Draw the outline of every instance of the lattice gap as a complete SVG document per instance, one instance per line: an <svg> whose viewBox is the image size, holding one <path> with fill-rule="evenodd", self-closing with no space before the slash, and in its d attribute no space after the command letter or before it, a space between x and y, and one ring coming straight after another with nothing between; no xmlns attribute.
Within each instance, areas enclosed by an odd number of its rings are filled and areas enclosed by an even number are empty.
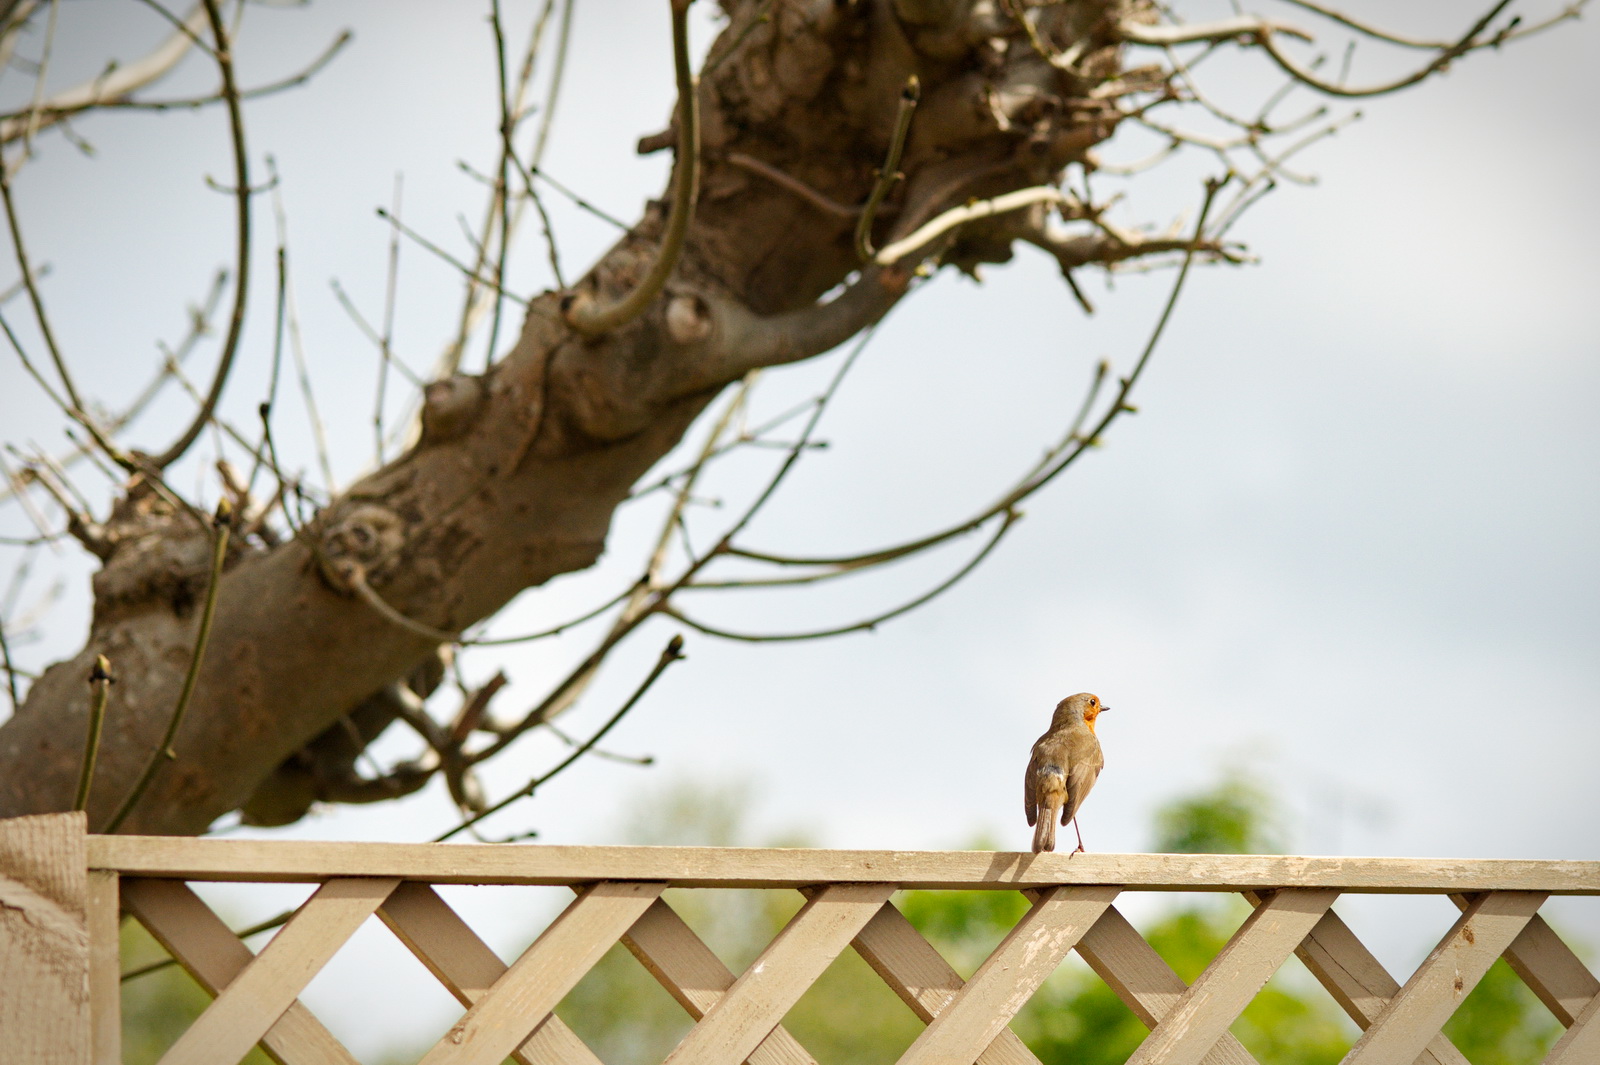
<svg viewBox="0 0 1600 1065"><path fill-rule="evenodd" d="M442 1040L424 1059L442 1061L476 1049L475 1061L578 1062L637 1065L710 1061L769 1063L901 1058L919 1065L950 1060L1027 1065L1038 1060L1018 1036L1028 1036L1045 1058L1078 1035L1059 1026L1091 1022L1049 1008L1090 987L1104 990L1105 1041L1125 1041L1134 1062L1336 1060L1353 1047L1376 1061L1412 1060L1424 1043L1435 1065L1467 1065L1439 1025L1476 998L1492 1023L1496 995L1538 995L1550 1022L1527 1031L1527 1060L1541 1060L1567 1026L1600 1007L1600 983L1536 914L1544 894L1505 890L1430 907L1422 938L1442 945L1416 968L1387 966L1375 957L1333 902L1338 890L1302 888L1258 896L1214 895L1182 919L1203 924L1215 955L1174 953L1172 928L1181 898L1153 908L1135 903L1142 931L1121 913L1134 896L1106 887L1051 887L1022 898L1009 891L961 893L962 906L933 909L887 884L845 883L795 891L663 890L660 883L615 881L568 888L448 888L368 877L330 880L253 959L214 911L252 917L310 893L304 886L188 886L176 880L123 880L123 903L193 968L207 990L228 989L173 1047L172 1060L194 1065L233 1059L261 1036L281 1061L344 1062L394 1051L380 1029L402 983L438 978ZM1312 1034L1293 1047L1282 1043L1283 1013L1312 985L1328 991ZM935 912L975 918L947 928L926 921ZM999 923L1012 928L996 944L973 932ZM1562 1065L1586 1065L1597 1035L1585 1031L1589 1044ZM556 1011L517 1051L529 1023ZM494 926L497 943L490 945L473 924ZM1364 925L1376 923L1371 903L1357 907ZM1127 1016L1154 1030L1144 1041Z"/></svg>

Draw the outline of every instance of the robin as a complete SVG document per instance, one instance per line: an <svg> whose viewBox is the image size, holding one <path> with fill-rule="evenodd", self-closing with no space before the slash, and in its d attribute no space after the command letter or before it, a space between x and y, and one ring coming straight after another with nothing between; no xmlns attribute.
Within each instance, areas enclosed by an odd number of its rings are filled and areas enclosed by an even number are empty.
<svg viewBox="0 0 1600 1065"><path fill-rule="evenodd" d="M1075 817L1093 786L1104 764L1102 751L1094 732L1094 723L1098 714L1109 709L1093 694L1079 693L1061 701L1055 709L1050 728L1033 746L1025 780L1025 810L1029 826L1036 826L1031 850L1036 853L1055 850L1057 816L1063 826L1071 820L1079 837L1075 853L1085 850Z"/></svg>

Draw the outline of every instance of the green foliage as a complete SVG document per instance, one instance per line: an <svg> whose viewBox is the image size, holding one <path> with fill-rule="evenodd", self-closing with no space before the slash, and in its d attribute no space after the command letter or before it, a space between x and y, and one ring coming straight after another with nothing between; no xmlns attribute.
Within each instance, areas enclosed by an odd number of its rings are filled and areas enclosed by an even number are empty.
<svg viewBox="0 0 1600 1065"><path fill-rule="evenodd" d="M1169 801L1155 815L1156 840L1153 849L1156 853L1207 853L1254 854L1279 853L1283 850L1281 823L1275 812L1277 803L1264 785L1241 768L1229 767L1217 785L1203 791Z"/></svg>
<svg viewBox="0 0 1600 1065"><path fill-rule="evenodd" d="M1503 960L1497 960L1445 1027L1445 1033L1474 1065L1516 1065L1520 1063L1540 1061L1563 1031L1561 1026Z"/></svg>

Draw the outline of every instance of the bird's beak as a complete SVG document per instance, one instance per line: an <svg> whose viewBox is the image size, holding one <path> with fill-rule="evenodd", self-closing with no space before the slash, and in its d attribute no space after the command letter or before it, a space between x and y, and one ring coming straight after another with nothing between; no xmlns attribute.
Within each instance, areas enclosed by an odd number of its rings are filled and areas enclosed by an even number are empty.
<svg viewBox="0 0 1600 1065"><path fill-rule="evenodd" d="M1103 713L1108 711L1112 708L1106 705L1100 705L1099 712Z"/></svg>

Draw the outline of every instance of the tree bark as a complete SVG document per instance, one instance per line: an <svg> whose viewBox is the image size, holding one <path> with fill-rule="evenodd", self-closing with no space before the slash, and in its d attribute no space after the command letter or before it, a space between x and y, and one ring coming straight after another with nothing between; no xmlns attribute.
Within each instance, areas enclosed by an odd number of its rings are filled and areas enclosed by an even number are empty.
<svg viewBox="0 0 1600 1065"><path fill-rule="evenodd" d="M874 235L880 247L964 201L1050 183L1114 130L1115 109L1093 90L1121 74L1117 23L1149 14L1121 0L1081 0L1037 10L1039 36L1058 61L1033 46L1002 5L968 0L728 1L729 24L711 51L700 86L702 191L682 257L664 295L637 321L593 339L571 330L563 313L575 294L547 293L532 302L516 347L482 377L460 377L428 387L421 440L410 453L363 479L280 547L237 546L228 558L197 689L171 751L121 831L194 834L272 788L294 756L369 697L427 660L437 643L384 617L352 591L362 579L398 612L430 628L456 632L496 611L522 590L592 564L603 550L613 510L723 386L755 368L804 359L830 349L879 318L911 287L915 262L863 267L854 250L855 217L818 206L866 202L889 142L901 93L913 73L923 86L897 182L879 211ZM117 667L88 816L98 830L124 801L166 728L193 651L211 546L203 526L135 482L108 524L112 548L95 582L96 612L83 650L46 671L0 734L0 818L71 807L88 723L89 671L98 653ZM652 264L668 208L657 204L577 285L576 297L617 298ZM959 231L932 250L947 262L1005 259L1016 225ZM1127 253L1107 241L1105 259Z"/></svg>

